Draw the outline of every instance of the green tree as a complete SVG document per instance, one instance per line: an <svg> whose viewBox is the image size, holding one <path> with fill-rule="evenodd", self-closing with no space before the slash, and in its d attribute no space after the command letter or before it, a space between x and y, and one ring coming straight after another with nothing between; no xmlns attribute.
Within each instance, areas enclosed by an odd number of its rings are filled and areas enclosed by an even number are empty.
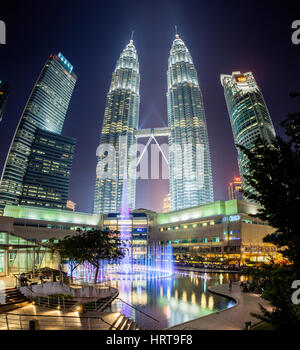
<svg viewBox="0 0 300 350"><path fill-rule="evenodd" d="M75 234L71 236L67 236L62 240L58 242L56 246L59 252L62 259L68 259L69 261L71 273L71 278L73 278L73 273L76 268L86 260L86 253L82 248L84 242L83 237L80 230L78 230Z"/></svg>
<svg viewBox="0 0 300 350"><path fill-rule="evenodd" d="M265 242L273 243L289 261L293 265L287 266L277 266L273 264L271 269L262 268L258 271L265 279L263 297L269 301L273 307L273 312L269 312L261 306L262 316L256 316L272 324L274 329L282 329L300 327L300 306L291 303L291 284L293 280L300 279L300 241L299 224L300 202L300 112L290 113L280 125L285 129L285 139L277 135L271 145L261 139L257 139L253 148L249 149L239 145L240 150L246 155L249 161L247 167L248 173L245 177L246 184L250 186L249 190L243 192L244 196L250 200L257 202L261 207L255 216L269 223L275 229L274 233L268 235L264 238ZM300 93L293 93L290 97L300 97Z"/></svg>
<svg viewBox="0 0 300 350"><path fill-rule="evenodd" d="M86 261L93 265L96 269L94 279L94 283L97 283L98 274L103 260L115 261L124 257L124 248L123 244L118 236L118 231L111 232L107 230L92 230L83 233L82 236L83 239L82 244L82 249L84 249L84 256Z"/></svg>

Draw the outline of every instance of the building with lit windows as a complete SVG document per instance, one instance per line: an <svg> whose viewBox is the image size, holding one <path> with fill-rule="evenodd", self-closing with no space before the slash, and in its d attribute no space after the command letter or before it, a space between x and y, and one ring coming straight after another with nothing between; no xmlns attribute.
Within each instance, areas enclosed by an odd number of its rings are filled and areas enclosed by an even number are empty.
<svg viewBox="0 0 300 350"><path fill-rule="evenodd" d="M7 83L4 79L0 79L0 122L2 121L6 104L7 100L9 87Z"/></svg>
<svg viewBox="0 0 300 350"><path fill-rule="evenodd" d="M235 176L232 182L229 183L228 190L228 198L229 200L238 199L243 199L243 194L239 191L242 190L242 182L241 177L237 176Z"/></svg>
<svg viewBox="0 0 300 350"><path fill-rule="evenodd" d="M163 212L165 213L170 211L170 194L166 194L168 195L164 198L163 203Z"/></svg>
<svg viewBox="0 0 300 350"><path fill-rule="evenodd" d="M53 238L57 241L74 234L78 229L85 230L99 228L101 224L101 216L58 209L47 209L40 207L6 205L4 212L4 216L0 216L0 276L17 274L25 272L29 272L44 267L59 268L60 258L57 254L47 247L48 240Z"/></svg>
<svg viewBox="0 0 300 350"><path fill-rule="evenodd" d="M129 217L125 219L119 214L112 214L114 213L106 214L102 215L102 224L103 228L106 228L112 231L116 231L121 232L121 229L127 226L132 238L133 244L145 245L147 244L149 228L150 223L147 214L143 212L131 212Z"/></svg>
<svg viewBox="0 0 300 350"><path fill-rule="evenodd" d="M47 61L34 87L21 117L9 150L2 174L0 188L0 215L2 215L5 205L10 204L20 204L20 199L24 193L23 184L30 158L32 154L32 148L35 143L36 134L38 129L60 135L63 127L64 122L70 101L77 78L73 71L73 67L61 53L57 55L51 55Z"/></svg>
<svg viewBox="0 0 300 350"><path fill-rule="evenodd" d="M157 214L155 220L151 225L151 229L150 240L163 244L172 243L174 255L177 259L184 258L192 258L196 260L197 257L214 258L218 257L225 260L230 260L237 264L242 264L248 259L254 261L267 261L270 256L275 258L279 256L274 245L263 242L263 238L268 234L273 233L275 229L258 219L249 215L257 212L258 206L249 202L237 199L229 201L218 201L200 206L183 210L166 213Z"/></svg>
<svg viewBox="0 0 300 350"><path fill-rule="evenodd" d="M67 200L66 209L70 210L75 211L76 205L76 203L70 200Z"/></svg>
<svg viewBox="0 0 300 350"><path fill-rule="evenodd" d="M224 89L224 93L232 129L235 144L241 145L250 149L254 147L254 141L259 137L268 143L272 143L272 140L275 136L275 132L270 115L261 91L255 80L252 72L242 73L238 71L231 74L233 75L221 75L221 83ZM248 161L246 156L237 147L238 157L238 162L244 190L246 190L250 188L244 184L244 177L247 173L246 165Z"/></svg>
<svg viewBox="0 0 300 350"><path fill-rule="evenodd" d="M140 97L139 92L140 84L140 80L138 56L133 42L131 39L118 59L115 70L114 70L110 87L107 97L99 147L97 153L97 173L94 198L94 213L119 213L121 208L122 196L127 196L128 206L132 211L135 207L135 200L136 184L135 175L136 169L134 165L133 170L133 176L128 176L128 172L130 168L129 152L135 150L137 144L135 135L135 131L138 127ZM123 187L123 181L126 176L127 184ZM123 188L127 188L123 195ZM109 150L108 145L112 147Z"/></svg>
<svg viewBox="0 0 300 350"><path fill-rule="evenodd" d="M136 210L125 218L113 213L107 214L91 214L59 209L46 209L41 207L19 206L6 205L4 215L0 217L0 275L32 270L33 249L41 252L47 248L46 244L51 239L60 240L67 236L73 235L77 230L106 229L114 231L128 230L131 234L131 244L133 251L133 256L137 258L144 253L148 244L158 242L162 244L172 243L175 260L184 259L197 261L200 256L208 260L217 258L237 264L243 264L249 260L254 262L267 261L271 257L280 262L283 258L274 245L262 241L267 234L273 233L275 229L259 219L251 216L257 212L258 205L242 200L235 199L230 201L218 201L196 207L165 213L157 213L143 209ZM59 257L53 255L48 248L47 258L39 262L58 269ZM9 253L17 253L20 258L13 263L13 256Z"/></svg>
<svg viewBox="0 0 300 350"><path fill-rule="evenodd" d="M20 205L32 206L36 206L65 209L67 203L71 170L76 140L72 138L64 136L40 129L37 129L33 143L31 147L31 152L28 158L28 162L22 185L22 193L19 200Z"/></svg>
<svg viewBox="0 0 300 350"><path fill-rule="evenodd" d="M209 145L204 106L197 75L190 52L180 37L177 34L171 48L168 63L167 79L168 87L167 95L169 136L169 163L170 195L171 209L172 211L205 204L213 201L213 188Z"/></svg>

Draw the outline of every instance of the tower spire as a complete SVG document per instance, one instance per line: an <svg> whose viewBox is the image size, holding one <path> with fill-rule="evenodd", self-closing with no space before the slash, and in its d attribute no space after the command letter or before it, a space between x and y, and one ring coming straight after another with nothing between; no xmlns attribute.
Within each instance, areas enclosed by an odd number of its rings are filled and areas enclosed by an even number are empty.
<svg viewBox="0 0 300 350"><path fill-rule="evenodd" d="M131 36L130 40L132 43L133 39L134 31L131 31Z"/></svg>
<svg viewBox="0 0 300 350"><path fill-rule="evenodd" d="M178 38L179 37L177 29L177 25L175 25L175 37Z"/></svg>

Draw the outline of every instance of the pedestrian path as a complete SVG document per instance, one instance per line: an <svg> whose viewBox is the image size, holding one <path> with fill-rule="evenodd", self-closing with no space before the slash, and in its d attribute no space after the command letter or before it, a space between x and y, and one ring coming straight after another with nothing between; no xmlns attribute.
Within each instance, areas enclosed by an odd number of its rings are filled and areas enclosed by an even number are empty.
<svg viewBox="0 0 300 350"><path fill-rule="evenodd" d="M271 310L270 304L265 300L261 298L258 294L250 293L243 293L238 281L237 283L233 283L232 289L230 292L228 284L224 284L207 288L210 292L223 295L234 299L236 303L233 307L190 321L171 327L168 329L177 330L241 330L245 329L245 323L250 321L252 325L257 323L260 321L249 314L252 313L260 313L259 303L269 310Z"/></svg>

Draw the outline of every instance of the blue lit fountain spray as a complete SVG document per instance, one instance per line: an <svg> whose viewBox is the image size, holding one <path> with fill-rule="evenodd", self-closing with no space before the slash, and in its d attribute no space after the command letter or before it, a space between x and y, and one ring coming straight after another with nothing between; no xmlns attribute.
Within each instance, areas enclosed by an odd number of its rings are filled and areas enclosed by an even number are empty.
<svg viewBox="0 0 300 350"><path fill-rule="evenodd" d="M132 239L130 226L129 222L130 218L130 211L128 203L128 190L127 175L125 170L123 178L122 195L121 209L120 212L121 223L122 222L120 230L120 238L123 244L123 248L126 255L121 259L120 264L120 272L126 274L132 273Z"/></svg>

